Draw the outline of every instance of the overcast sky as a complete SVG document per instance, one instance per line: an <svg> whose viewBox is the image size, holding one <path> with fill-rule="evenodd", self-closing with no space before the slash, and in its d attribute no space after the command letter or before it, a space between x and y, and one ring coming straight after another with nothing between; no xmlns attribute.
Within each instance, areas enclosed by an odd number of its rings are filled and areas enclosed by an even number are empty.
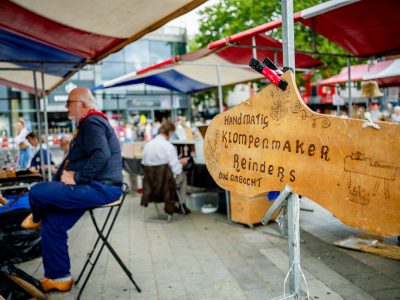
<svg viewBox="0 0 400 300"><path fill-rule="evenodd" d="M192 37L194 34L198 33L199 25L199 16L196 12L207 6L209 6L219 2L221 0L209 0L197 8L186 14L168 23L168 25L174 26L185 27L186 27L188 36Z"/></svg>

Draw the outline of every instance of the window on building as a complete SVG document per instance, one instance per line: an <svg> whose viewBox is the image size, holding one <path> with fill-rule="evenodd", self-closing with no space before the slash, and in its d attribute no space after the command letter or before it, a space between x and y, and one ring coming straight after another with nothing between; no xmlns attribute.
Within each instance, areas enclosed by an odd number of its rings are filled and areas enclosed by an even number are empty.
<svg viewBox="0 0 400 300"><path fill-rule="evenodd" d="M79 76L79 80L94 80L94 69L92 65L88 65L82 70L78 72Z"/></svg>
<svg viewBox="0 0 400 300"><path fill-rule="evenodd" d="M170 42L162 41L150 41L150 56L151 64L154 64L159 63L163 61L172 57L171 47Z"/></svg>
<svg viewBox="0 0 400 300"><path fill-rule="evenodd" d="M132 62L127 62L125 65L125 70L126 74L137 71L144 68L144 66L139 64L136 64Z"/></svg>
<svg viewBox="0 0 400 300"><path fill-rule="evenodd" d="M125 47L124 52L125 50L125 60L127 64L127 65L131 66L133 65L136 71L137 70L146 67L150 65L150 44L149 40L140 40L136 42Z"/></svg>
<svg viewBox="0 0 400 300"><path fill-rule="evenodd" d="M122 50L119 51L110 55L103 60L103 62L123 62L124 60L124 51Z"/></svg>
<svg viewBox="0 0 400 300"><path fill-rule="evenodd" d="M186 43L175 42L171 42L171 51L173 56L176 55L181 55L186 53Z"/></svg>
<svg viewBox="0 0 400 300"><path fill-rule="evenodd" d="M101 74L102 80L108 80L113 79L120 76L124 75L125 73L124 63L110 62L103 62L103 64L101 68Z"/></svg>

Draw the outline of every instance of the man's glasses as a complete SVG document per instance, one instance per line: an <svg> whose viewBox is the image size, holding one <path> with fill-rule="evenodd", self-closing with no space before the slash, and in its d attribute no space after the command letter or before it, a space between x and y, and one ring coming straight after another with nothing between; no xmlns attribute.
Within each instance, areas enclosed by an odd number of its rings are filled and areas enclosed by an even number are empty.
<svg viewBox="0 0 400 300"><path fill-rule="evenodd" d="M80 100L67 100L66 105L67 106L71 105L70 104L70 103L77 102L84 102Z"/></svg>

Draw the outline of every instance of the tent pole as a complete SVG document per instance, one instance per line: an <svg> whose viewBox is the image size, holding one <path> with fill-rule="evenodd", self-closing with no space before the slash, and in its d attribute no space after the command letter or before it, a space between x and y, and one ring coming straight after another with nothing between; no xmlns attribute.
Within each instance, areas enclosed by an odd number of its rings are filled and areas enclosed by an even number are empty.
<svg viewBox="0 0 400 300"><path fill-rule="evenodd" d="M120 100L119 95L118 93L116 97L117 103L117 115L118 125L120 125Z"/></svg>
<svg viewBox="0 0 400 300"><path fill-rule="evenodd" d="M45 88L44 71L44 65L42 62L40 65L41 72L42 88L42 96L44 108L44 122L45 128L47 155L47 164L48 168L47 172L48 176L48 181L51 181L51 167L50 150L48 141L49 137L48 126L47 103L47 97ZM39 143L42 144L42 142L40 139Z"/></svg>
<svg viewBox="0 0 400 300"><path fill-rule="evenodd" d="M314 18L312 18L312 52L317 52L316 45L316 19Z"/></svg>
<svg viewBox="0 0 400 300"><path fill-rule="evenodd" d="M33 71L34 90L35 94L35 102L37 118L38 126L38 136L39 144L40 150L39 148L40 154L40 161L41 173L44 180L45 177L45 173L43 155L42 142L41 144L42 134L41 122L40 109L40 104L38 94L37 80L36 76L36 72L34 69Z"/></svg>
<svg viewBox="0 0 400 300"><path fill-rule="evenodd" d="M217 72L218 88L219 108L219 113L222 113L223 111L223 96L222 87L221 72L221 68L220 64L216 64ZM230 198L229 191L225 190L226 207L227 213L227 223L229 224L231 223L230 206Z"/></svg>
<svg viewBox="0 0 400 300"><path fill-rule="evenodd" d="M223 96L222 89L221 72L221 66L218 64L216 65L217 69L217 76L218 88L219 112L222 113L223 111Z"/></svg>
<svg viewBox="0 0 400 300"><path fill-rule="evenodd" d="M349 117L352 118L353 114L352 102L351 91L351 70L350 61L350 57L347 58L348 77L348 89L349 113Z"/></svg>
<svg viewBox="0 0 400 300"><path fill-rule="evenodd" d="M288 67L295 71L295 59L294 52L295 54L294 39L294 32L293 9L293 0L281 0L282 12L282 29L283 51L283 66Z"/></svg>
<svg viewBox="0 0 400 300"><path fill-rule="evenodd" d="M295 71L294 31L293 10L293 0L282 0L282 16L283 62L283 67L288 67L294 71ZM291 272L289 272L289 288L290 294L294 295L293 299L300 299L301 285L301 277L299 269L295 266ZM293 238L295 234L294 231L295 227L293 221L295 217L295 213L288 216L288 220L284 220L283 228L288 228L289 240L295 244ZM300 254L297 244L296 250L289 247L289 262L299 262ZM298 197L293 196L290 205L289 211L297 209L297 215L299 210L299 206ZM295 205L293 202L297 200ZM291 269L292 265L289 266Z"/></svg>

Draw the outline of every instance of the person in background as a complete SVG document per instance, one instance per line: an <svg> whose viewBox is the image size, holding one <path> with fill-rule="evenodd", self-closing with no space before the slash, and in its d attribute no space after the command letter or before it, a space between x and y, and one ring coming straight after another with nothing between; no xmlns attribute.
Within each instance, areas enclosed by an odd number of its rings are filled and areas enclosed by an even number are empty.
<svg viewBox="0 0 400 300"><path fill-rule="evenodd" d="M386 109L384 110L382 114L383 120L384 121L390 122L392 121L393 107L392 103L388 102L386 105Z"/></svg>
<svg viewBox="0 0 400 300"><path fill-rule="evenodd" d="M25 169L28 168L30 162L31 152L31 148L29 143L26 137L29 133L25 127L24 121L23 120L19 120L16 124L16 133L15 142L19 149L18 156L17 164L21 169Z"/></svg>
<svg viewBox="0 0 400 300"><path fill-rule="evenodd" d="M400 106L395 106L394 111L394 112L391 117L392 121L393 122L400 123Z"/></svg>
<svg viewBox="0 0 400 300"><path fill-rule="evenodd" d="M45 293L52 290L64 292L71 289L73 281L70 271L70 260L68 250L68 237L67 233L80 218L86 210L111 203L119 199L123 192L122 185L122 160L120 144L106 116L101 112L94 109L95 100L91 92L86 88L75 88L69 93L66 105L68 112L68 117L76 121L77 126L71 146L67 156L58 169L53 182L40 182L31 187L29 194L29 199L32 212L22 223L21 227L26 230L41 228L42 254L45 277L39 280Z"/></svg>
<svg viewBox="0 0 400 300"><path fill-rule="evenodd" d="M63 158L64 160L69 151L72 138L72 136L68 134L67 135L63 135L60 139L59 144L60 147L63 151Z"/></svg>
<svg viewBox="0 0 400 300"><path fill-rule="evenodd" d="M126 124L124 129L125 133L125 142L129 143L133 142L133 130L132 132L131 126L130 124Z"/></svg>
<svg viewBox="0 0 400 300"><path fill-rule="evenodd" d="M365 120L365 108L363 106L355 105L354 104L353 113L354 111L353 116L353 118L364 120Z"/></svg>
<svg viewBox="0 0 400 300"><path fill-rule="evenodd" d="M377 121L381 119L382 117L382 113L380 112L380 108L378 103L372 103L370 107L370 116L372 121Z"/></svg>
<svg viewBox="0 0 400 300"><path fill-rule="evenodd" d="M169 164L175 179L176 184L183 202L183 208L187 215L190 211L186 205L187 183L186 173L183 170L183 166L187 165L189 160L188 158L183 158L179 159L175 147L169 141L175 130L175 126L170 120L166 120L160 126L156 137L145 144L143 151L143 155L142 164L145 166L156 166L165 164Z"/></svg>
<svg viewBox="0 0 400 300"><path fill-rule="evenodd" d="M144 134L144 140L147 141L151 140L153 138L152 133L152 127L151 122L149 122L145 125Z"/></svg>
<svg viewBox="0 0 400 300"><path fill-rule="evenodd" d="M26 137L29 143L31 144L32 148L32 156L31 161L29 166L29 170L33 173L39 171L41 164L41 160L40 147L38 137L35 133L31 132ZM43 162L44 162L46 168L48 163L47 156L47 148L45 143L42 143ZM51 157L51 153L50 155L50 161L53 166L54 166L54 162L52 162ZM52 169L52 170L54 174L56 170Z"/></svg>
<svg viewBox="0 0 400 300"><path fill-rule="evenodd" d="M152 129L152 134L151 132L153 139L158 133L158 129L160 128L161 124L157 119L153 124Z"/></svg>

